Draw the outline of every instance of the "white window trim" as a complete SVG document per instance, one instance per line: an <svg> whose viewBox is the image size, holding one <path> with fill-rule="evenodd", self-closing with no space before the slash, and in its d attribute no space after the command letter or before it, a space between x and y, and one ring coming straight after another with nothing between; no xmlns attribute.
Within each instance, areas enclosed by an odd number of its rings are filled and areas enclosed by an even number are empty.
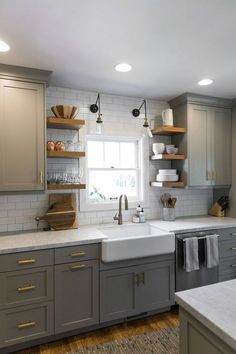
<svg viewBox="0 0 236 354"><path fill-rule="evenodd" d="M136 208L138 203L142 203L142 206L145 207L148 205L149 197L149 168L144 168L148 164L149 154L149 150L148 139L143 136L133 134L133 136L122 136L113 134L111 135L99 135L91 134L85 135L84 133L83 139L85 147L85 151L87 152L87 144L88 140L93 139L99 140L99 137L102 141L106 140L115 141L119 140L128 141L138 141L138 156L139 178L139 188L141 188L141 192L142 196L140 200L130 201L129 204L129 208ZM90 203L88 200L88 190L80 190L80 212L94 211L117 210L118 204L118 200L101 203ZM80 166L84 169L83 183L87 183L88 179L87 159L80 159Z"/></svg>

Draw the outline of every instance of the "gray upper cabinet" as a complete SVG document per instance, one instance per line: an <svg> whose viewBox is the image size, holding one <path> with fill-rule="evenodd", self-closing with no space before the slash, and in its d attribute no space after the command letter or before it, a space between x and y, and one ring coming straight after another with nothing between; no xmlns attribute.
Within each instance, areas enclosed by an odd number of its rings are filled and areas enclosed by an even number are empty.
<svg viewBox="0 0 236 354"><path fill-rule="evenodd" d="M55 266L55 332L59 333L81 328L98 323L99 321L99 308L98 261L95 260L81 262L69 263Z"/></svg>
<svg viewBox="0 0 236 354"><path fill-rule="evenodd" d="M186 161L174 162L172 165L182 171L182 178L189 187L227 186L231 185L231 108L232 102L229 100L205 96L201 96L190 94L185 94L169 102L174 111L174 121L176 126L183 126L187 128L186 138L181 140L178 136L174 137L173 142L179 146L181 152L187 156Z"/></svg>
<svg viewBox="0 0 236 354"><path fill-rule="evenodd" d="M18 67L13 67L11 75L11 66L5 66L1 64L0 68L0 168L1 172L0 177L0 191L20 191L45 190L45 86L45 81L37 79L41 74L50 73L39 70L27 69L22 70ZM35 73L37 77L34 81L33 78ZM42 79L45 80L45 74Z"/></svg>
<svg viewBox="0 0 236 354"><path fill-rule="evenodd" d="M45 114L44 105L44 88L42 84L38 84L27 82L1 79L0 84L0 123L1 127L0 134L0 167L1 171L0 180L0 191L44 190L44 175L45 169L44 152L45 148L44 135Z"/></svg>

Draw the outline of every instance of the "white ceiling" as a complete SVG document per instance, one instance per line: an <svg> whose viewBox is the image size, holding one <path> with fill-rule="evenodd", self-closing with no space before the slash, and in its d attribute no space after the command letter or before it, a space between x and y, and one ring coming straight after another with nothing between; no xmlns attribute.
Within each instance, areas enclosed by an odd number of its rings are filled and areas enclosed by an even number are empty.
<svg viewBox="0 0 236 354"><path fill-rule="evenodd" d="M0 62L4 63L53 70L51 84L74 88L143 97L162 98L170 98L187 91L230 98L236 97L236 1L232 0L19 0L0 0L0 38L4 39L11 47L10 52L0 54ZM114 65L122 61L129 62L134 68L130 73L119 73L114 70ZM207 87L199 87L196 82L203 77L213 78L216 83Z"/></svg>

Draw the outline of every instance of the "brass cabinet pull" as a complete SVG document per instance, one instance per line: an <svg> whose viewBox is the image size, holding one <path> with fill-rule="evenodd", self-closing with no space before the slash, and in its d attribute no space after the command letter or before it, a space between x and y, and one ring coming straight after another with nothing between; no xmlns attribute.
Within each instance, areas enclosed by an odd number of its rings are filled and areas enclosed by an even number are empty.
<svg viewBox="0 0 236 354"><path fill-rule="evenodd" d="M139 286L140 284L140 274L134 274L134 281L136 286Z"/></svg>
<svg viewBox="0 0 236 354"><path fill-rule="evenodd" d="M28 322L22 323L17 326L19 330L20 329L23 329L31 327L34 327L36 324L36 322L34 321L30 322Z"/></svg>
<svg viewBox="0 0 236 354"><path fill-rule="evenodd" d="M140 275L141 281L144 286L145 284L145 274L143 271Z"/></svg>
<svg viewBox="0 0 236 354"><path fill-rule="evenodd" d="M23 260L19 260L17 261L19 265L21 265L32 264L36 262L36 260L34 259L21 259Z"/></svg>
<svg viewBox="0 0 236 354"><path fill-rule="evenodd" d="M214 170L212 173L212 180L214 180L215 182L216 178L216 172Z"/></svg>
<svg viewBox="0 0 236 354"><path fill-rule="evenodd" d="M146 285L145 284L145 273L143 272L141 273L134 274L134 281L136 286L140 286L140 284Z"/></svg>
<svg viewBox="0 0 236 354"><path fill-rule="evenodd" d="M18 292L23 292L33 290L37 287L34 285L27 285L29 286L19 287L17 289Z"/></svg>
<svg viewBox="0 0 236 354"><path fill-rule="evenodd" d="M80 265L71 266L70 268L73 272L73 270L77 270L85 268L85 265L84 264L80 264Z"/></svg>
<svg viewBox="0 0 236 354"><path fill-rule="evenodd" d="M42 186L43 182L43 171L40 171L39 176L40 183Z"/></svg>
<svg viewBox="0 0 236 354"><path fill-rule="evenodd" d="M77 252L71 253L71 257L80 257L86 255L86 252L82 251L81 252Z"/></svg>
<svg viewBox="0 0 236 354"><path fill-rule="evenodd" d="M236 264L232 264L231 267L236 267Z"/></svg>
<svg viewBox="0 0 236 354"><path fill-rule="evenodd" d="M231 247L231 250L236 250L236 247Z"/></svg>

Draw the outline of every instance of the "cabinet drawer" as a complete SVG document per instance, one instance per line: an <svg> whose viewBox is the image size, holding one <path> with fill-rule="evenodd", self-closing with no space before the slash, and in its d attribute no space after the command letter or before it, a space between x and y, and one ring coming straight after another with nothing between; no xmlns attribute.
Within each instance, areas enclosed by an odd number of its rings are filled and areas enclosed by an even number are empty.
<svg viewBox="0 0 236 354"><path fill-rule="evenodd" d="M221 259L222 258L227 257L236 257L236 239L234 240L230 240L222 242L220 242L219 247L220 253L219 251Z"/></svg>
<svg viewBox="0 0 236 354"><path fill-rule="evenodd" d="M38 268L12 272L0 273L0 286L1 290L0 295L0 309L13 307L21 305L25 305L41 301L47 301L53 299L53 267L42 267Z"/></svg>
<svg viewBox="0 0 236 354"><path fill-rule="evenodd" d="M229 272L236 275L236 257L232 257L234 258L221 259L220 261L219 268L219 272L221 276L224 273Z"/></svg>
<svg viewBox="0 0 236 354"><path fill-rule="evenodd" d="M221 282L231 280L236 278L236 274L234 274L236 273L226 272L219 275L219 282Z"/></svg>
<svg viewBox="0 0 236 354"><path fill-rule="evenodd" d="M24 269L37 267L44 266L53 265L54 259L54 257L53 250L42 250L38 251L35 251L23 252L8 254L0 255L0 272L19 270Z"/></svg>
<svg viewBox="0 0 236 354"><path fill-rule="evenodd" d="M53 303L49 302L41 304L32 306L24 306L18 309L5 310L0 312L0 320L1 325L0 338L0 342L2 342L2 346L8 346L27 341L28 340L32 340L49 335L53 334Z"/></svg>
<svg viewBox="0 0 236 354"><path fill-rule="evenodd" d="M99 256L99 245L97 244L93 244L89 245L85 245L68 247L55 249L55 264L69 263L78 261L82 260L97 259Z"/></svg>
<svg viewBox="0 0 236 354"><path fill-rule="evenodd" d="M236 227L231 228L221 229L217 230L217 232L220 236L219 240L221 241L232 240L236 240Z"/></svg>

